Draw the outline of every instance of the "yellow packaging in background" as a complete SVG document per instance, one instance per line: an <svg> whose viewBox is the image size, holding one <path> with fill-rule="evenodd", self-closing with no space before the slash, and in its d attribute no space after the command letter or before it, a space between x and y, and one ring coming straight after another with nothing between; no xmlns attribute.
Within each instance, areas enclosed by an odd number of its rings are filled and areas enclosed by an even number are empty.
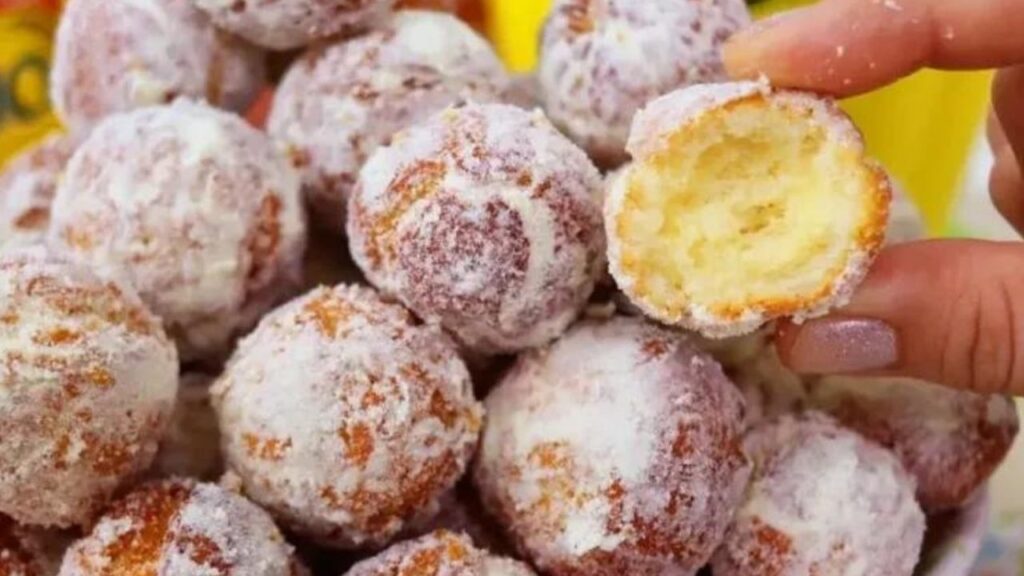
<svg viewBox="0 0 1024 576"><path fill-rule="evenodd" d="M983 125L988 103L991 73L947 73L927 70L916 74L882 90L846 101L843 105L864 132L870 153L881 161L920 207L932 234L945 234L953 206L961 189L969 154ZM488 0L489 32L499 52L511 68L517 71L528 71L535 65L540 30L551 0ZM756 17L810 3L814 0L767 0L751 6Z"/></svg>
<svg viewBox="0 0 1024 576"><path fill-rule="evenodd" d="M15 2L0 0L0 166L19 151L60 126L59 122L51 112L48 97L48 79L51 57L53 36L59 13L56 2Z"/></svg>

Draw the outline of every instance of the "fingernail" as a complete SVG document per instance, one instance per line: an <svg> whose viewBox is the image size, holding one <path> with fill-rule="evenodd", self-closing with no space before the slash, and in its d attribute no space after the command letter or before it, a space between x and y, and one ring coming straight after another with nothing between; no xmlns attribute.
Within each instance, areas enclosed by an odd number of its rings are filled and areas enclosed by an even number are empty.
<svg viewBox="0 0 1024 576"><path fill-rule="evenodd" d="M879 320L831 317L810 321L801 326L794 326L795 336L785 339L789 341L785 353L786 363L796 372L806 374L825 374L852 373L884 369L895 365L899 359L899 345L897 332L890 326Z"/></svg>

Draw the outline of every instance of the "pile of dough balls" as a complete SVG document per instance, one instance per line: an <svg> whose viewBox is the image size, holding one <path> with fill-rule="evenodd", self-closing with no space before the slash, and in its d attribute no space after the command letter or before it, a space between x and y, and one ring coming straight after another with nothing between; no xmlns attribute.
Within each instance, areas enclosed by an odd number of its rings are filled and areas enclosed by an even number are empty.
<svg viewBox="0 0 1024 576"><path fill-rule="evenodd" d="M715 576L754 576L816 574L843 574L851 566L858 566L858 573L867 576L911 575L918 560L925 529L925 517L914 497L914 481L892 453L819 414L811 413L800 417L784 416L755 427L747 436L745 449L754 462L754 476L721 548L716 553L712 565Z"/></svg>
<svg viewBox="0 0 1024 576"><path fill-rule="evenodd" d="M677 0L601 0L597 1L557 0L544 28L538 73L541 100L551 119L603 166L614 166L627 159L626 142L634 114L649 101L681 87L726 79L719 48L728 37L751 21L744 0L681 1Z"/></svg>
<svg viewBox="0 0 1024 576"><path fill-rule="evenodd" d="M36 244L44 240L50 221L51 206L62 174L66 165L78 145L73 137L59 135L50 137L20 154L9 162L0 172L0 249Z"/></svg>
<svg viewBox="0 0 1024 576"><path fill-rule="evenodd" d="M39 247L0 253L0 435L0 512L28 525L64 527L87 524L114 492L150 465L170 417L177 388L178 356L158 321L129 287L100 278L88 269L62 259Z"/></svg>
<svg viewBox="0 0 1024 576"><path fill-rule="evenodd" d="M548 349L524 354L487 399L488 420L474 477L487 507L539 569L554 575L692 574L706 563L724 534L743 493L750 470L742 449L743 399L716 362L685 336L635 318L582 322Z"/></svg>
<svg viewBox="0 0 1024 576"><path fill-rule="evenodd" d="M254 325L260 316L299 287L307 227L301 204L298 175L264 135L239 118L199 102L180 100L168 106L145 108L108 117L84 141L68 164L53 201L49 241L84 264L120 277L132 284L149 307L160 316L186 361L219 356L230 348L232 337Z"/></svg>
<svg viewBox="0 0 1024 576"><path fill-rule="evenodd" d="M344 228L346 203L359 171L370 154L397 132L429 117L434 113L463 100L497 100L509 79L493 49L467 25L450 15L421 11L402 11L386 26L350 41L312 50L292 66L278 88L268 123L268 132L285 147L294 164L302 171L306 195L315 219L329 229L340 233Z"/></svg>
<svg viewBox="0 0 1024 576"><path fill-rule="evenodd" d="M379 148L363 168L349 205L348 230L351 253L372 284L401 301L420 317L444 326L470 351L483 355L513 353L548 343L566 329L584 308L598 278L604 273L605 245L598 199L603 183L598 171L584 153L561 135L539 111L529 112L506 104L470 104L440 112L422 123L395 136L390 146Z"/></svg>
<svg viewBox="0 0 1024 576"><path fill-rule="evenodd" d="M238 35L257 45L276 50L284 50L298 48L339 35L351 34L363 30L384 19L396 0L233 0L193 0L194 4L209 15L215 24L225 30Z"/></svg>
<svg viewBox="0 0 1024 576"><path fill-rule="evenodd" d="M241 40L214 28L207 17L194 6L191 0L69 0L65 5L57 34L50 83L51 99L57 113L68 127L80 134L86 133L106 116L142 107L168 103L179 97L204 99L212 105L242 112L255 99L264 81L263 53Z"/></svg>
<svg viewBox="0 0 1024 576"><path fill-rule="evenodd" d="M241 496L214 484L203 484L190 480L174 479L144 485L117 501L97 520L90 533L73 544L66 553L58 576L93 576L151 574L174 576L300 576L302 569L293 555L293 550L267 513Z"/></svg>
<svg viewBox="0 0 1024 576"><path fill-rule="evenodd" d="M330 545L347 548L384 545L424 511L436 511L436 500L453 487L466 468L476 446L483 418L482 408L474 398L467 367L459 357L454 342L433 325L421 325L405 308L385 301L369 288L342 285L317 289L266 316L256 330L241 343L213 390L228 467L241 479L245 492L296 531Z"/></svg>
<svg viewBox="0 0 1024 576"><path fill-rule="evenodd" d="M49 98L68 132L42 140L0 168L0 573L21 576L915 576L944 551L929 542L953 518L985 508L985 484L1009 452L1020 428L1012 400L907 380L804 376L787 369L774 344L777 323L813 317L845 304L883 246L925 236L921 215L872 158L853 123L830 99L755 82L725 82L720 47L751 19L743 0L554 0L541 40L538 71L514 76L465 18L477 18L455 0L68 0L58 27Z"/></svg>

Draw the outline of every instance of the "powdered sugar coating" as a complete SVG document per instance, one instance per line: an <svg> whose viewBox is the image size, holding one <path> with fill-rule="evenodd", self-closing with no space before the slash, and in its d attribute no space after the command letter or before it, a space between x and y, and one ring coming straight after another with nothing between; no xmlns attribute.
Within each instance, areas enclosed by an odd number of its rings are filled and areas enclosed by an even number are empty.
<svg viewBox="0 0 1024 576"><path fill-rule="evenodd" d="M297 576L301 573L290 548L268 514L241 496L216 485L181 479L146 484L115 503L93 527L91 533L74 544L65 556L59 576L132 576L146 574L170 576Z"/></svg>
<svg viewBox="0 0 1024 576"><path fill-rule="evenodd" d="M393 546L378 556L358 563L345 576L415 576L428 574L434 576L535 576L534 572L525 564L496 556L477 548L467 536L442 530Z"/></svg>
<svg viewBox="0 0 1024 576"><path fill-rule="evenodd" d="M451 15L424 11L401 11L387 25L368 34L324 48L315 48L291 67L277 91L267 131L284 145L295 166L302 172L306 196L315 218L334 231L344 231L344 208L359 171L369 155L394 134L463 99L494 100L509 81L503 67L491 47L467 25Z"/></svg>
<svg viewBox="0 0 1024 576"><path fill-rule="evenodd" d="M716 364L685 336L635 318L618 317L604 322L583 321L550 348L525 354L486 400L488 416L475 476L485 504L539 569L551 575L691 575L703 566L720 540L741 497L749 470L741 448L743 399Z"/></svg>
<svg viewBox="0 0 1024 576"><path fill-rule="evenodd" d="M215 29L206 16L195 8L190 0L70 0L65 6L57 33L50 85L51 101L62 120L76 132L85 133L106 115L146 106L167 103L180 96L205 99L213 105L237 111L244 110L256 96L264 81L263 53L245 43Z"/></svg>
<svg viewBox="0 0 1024 576"><path fill-rule="evenodd" d="M168 429L162 440L150 473L158 477L187 477L213 481L222 471L223 466L219 448L220 436L215 413L210 402L209 388L214 378L201 373L191 372L180 377L176 403Z"/></svg>
<svg viewBox="0 0 1024 576"><path fill-rule="evenodd" d="M425 320L442 324L468 349L479 354L507 353L545 344L562 333L582 309L604 267L604 241L598 200L603 180L584 153L557 132L540 112L529 113L508 105L472 104L443 111L424 123L396 136L390 146L379 149L364 166L349 206L348 230L352 255L374 285L399 299Z"/></svg>
<svg viewBox="0 0 1024 576"><path fill-rule="evenodd" d="M791 318L796 323L821 316L848 303L855 289L863 279L884 241L884 230L880 227L888 221L888 207L891 196L891 183L887 175L874 161L864 157L864 144L860 133L850 119L833 101L808 93L774 89L763 81L751 81L694 85L665 95L647 104L634 118L627 147L635 162L626 167L624 173L613 179L604 204L604 219L608 242L609 269L618 286L643 313L662 322L698 332L705 337L719 339L749 334L780 316L780 312L767 310L769 303L776 308L794 308ZM814 123L824 127L830 141L854 151L874 177L872 190L865 192L865 201L870 203L869 214L854 238L850 238L845 265L839 273L823 280L825 284L814 298L802 298L798 308L795 301L780 303L764 301L727 316L695 302L677 312L664 310L646 301L636 282L623 265L624 239L617 232L619 220L628 207L630 171L636 169L638 163L665 150L671 137L709 114L718 113L729 105L746 99L760 99L765 105L805 112Z"/></svg>
<svg viewBox="0 0 1024 576"><path fill-rule="evenodd" d="M169 106L148 108L110 117L94 130L72 158L54 202L49 240L89 265L123 277L134 286L176 340L183 360L213 358L225 352L235 334L252 326L262 313L295 290L299 283L306 230L297 175L262 134L237 117L197 103L180 100Z"/></svg>
<svg viewBox="0 0 1024 576"><path fill-rule="evenodd" d="M258 45L277 50L295 49L339 34L348 34L363 30L386 17L396 0L193 0L196 6L208 13L217 26L236 34Z"/></svg>
<svg viewBox="0 0 1024 576"><path fill-rule="evenodd" d="M753 479L723 546L717 552L712 563L714 576L804 576L815 574L838 576L910 576L917 564L925 527L924 515L914 499L914 483L893 454L822 415L814 412L798 417L786 416L759 426L749 433L744 446L754 462Z"/></svg>
<svg viewBox="0 0 1024 576"><path fill-rule="evenodd" d="M9 161L0 174L0 249L39 243L44 237L49 224L51 206L61 174L77 146L76 140L68 136L52 136Z"/></svg>
<svg viewBox="0 0 1024 576"><path fill-rule="evenodd" d="M342 286L317 289L267 315L253 334L243 340L213 392L228 466L243 480L245 492L295 530L328 545L347 548L384 545L420 513L437 512L436 500L461 477L477 444L482 417L482 407L474 400L468 370L456 354L454 343L435 327L419 325L403 307L383 301L369 288Z"/></svg>
<svg viewBox="0 0 1024 576"><path fill-rule="evenodd" d="M930 513L956 508L966 503L985 482L1006 456L1019 430L1018 414L1012 399L996 395L988 396L909 379L868 379L848 377L827 377L808 385L810 406L829 413L845 425L893 450L917 483L917 497L923 508Z"/></svg>
<svg viewBox="0 0 1024 576"><path fill-rule="evenodd" d="M0 510L22 524L63 527L87 523L117 488L149 466L171 411L177 384L177 359L173 345L164 334L157 319L146 310L131 289L100 279L87 270L55 257L38 247L0 255Z"/></svg>
<svg viewBox="0 0 1024 576"><path fill-rule="evenodd" d="M625 146L633 116L645 103L672 90L697 83L718 81L726 78L720 55L720 46L732 34L751 21L744 1L735 0L558 0L552 10L543 34L538 78L545 107L552 120L603 165L614 165L626 159Z"/></svg>

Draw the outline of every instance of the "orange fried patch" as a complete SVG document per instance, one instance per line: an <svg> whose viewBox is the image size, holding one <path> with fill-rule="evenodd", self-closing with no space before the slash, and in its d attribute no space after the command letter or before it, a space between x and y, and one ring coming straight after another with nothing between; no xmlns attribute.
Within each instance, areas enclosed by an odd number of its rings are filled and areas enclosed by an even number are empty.
<svg viewBox="0 0 1024 576"><path fill-rule="evenodd" d="M389 240L399 220L414 204L437 193L447 171L445 166L442 162L421 160L405 168L389 185L389 192L396 198L384 213L366 222L367 256L375 266L379 266L385 253L393 257L393 249Z"/></svg>
<svg viewBox="0 0 1024 576"><path fill-rule="evenodd" d="M122 576L157 576L157 561L164 544L168 530L174 518L191 494L191 487L178 483L165 483L141 490L114 504L107 517L117 519L126 519L130 528L105 548L103 554L109 562L104 573Z"/></svg>
<svg viewBox="0 0 1024 576"><path fill-rule="evenodd" d="M357 465L364 466L369 460L374 450L375 444L373 434L369 427L363 423L356 423L345 427L339 430L339 435L345 445L345 456Z"/></svg>
<svg viewBox="0 0 1024 576"><path fill-rule="evenodd" d="M51 330L38 332L33 337L33 342L42 346L57 346L75 343L82 339L82 333L62 327L58 327Z"/></svg>
<svg viewBox="0 0 1024 576"><path fill-rule="evenodd" d="M332 339L341 336L339 329L356 310L347 302L334 296L331 292L326 292L319 297L313 299L305 304L301 320L312 320L316 325L318 330L325 336Z"/></svg>
<svg viewBox="0 0 1024 576"><path fill-rule="evenodd" d="M242 437L247 453L251 457L269 461L280 461L288 450L292 447L292 443L291 439L280 440L275 438L265 439L251 433L243 433Z"/></svg>

